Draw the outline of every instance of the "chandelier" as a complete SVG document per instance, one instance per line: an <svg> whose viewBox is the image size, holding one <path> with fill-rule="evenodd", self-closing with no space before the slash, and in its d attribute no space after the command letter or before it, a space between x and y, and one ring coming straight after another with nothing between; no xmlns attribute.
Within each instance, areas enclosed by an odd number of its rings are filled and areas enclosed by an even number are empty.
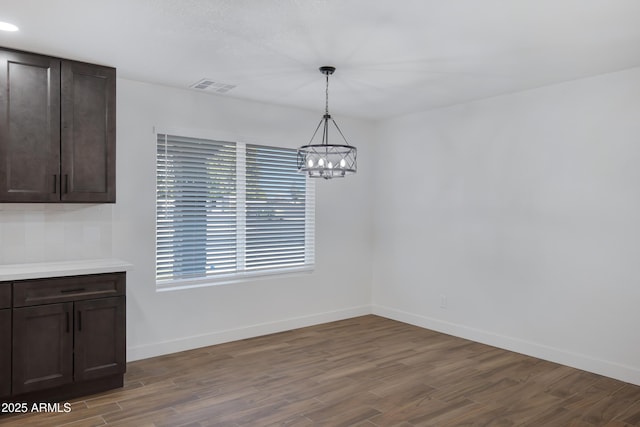
<svg viewBox="0 0 640 427"><path fill-rule="evenodd" d="M325 112L308 144L300 147L297 152L297 161L298 171L306 173L309 177L329 179L356 173L357 167L356 157L357 153L357 148L349 145L340 129L329 113L328 108L329 86L329 75L334 73L336 67L328 66L323 66L318 69L326 78L325 103ZM334 124L333 125L344 142L336 144L329 142L329 136L330 124ZM318 142L313 143L321 127L322 129L321 135Z"/></svg>

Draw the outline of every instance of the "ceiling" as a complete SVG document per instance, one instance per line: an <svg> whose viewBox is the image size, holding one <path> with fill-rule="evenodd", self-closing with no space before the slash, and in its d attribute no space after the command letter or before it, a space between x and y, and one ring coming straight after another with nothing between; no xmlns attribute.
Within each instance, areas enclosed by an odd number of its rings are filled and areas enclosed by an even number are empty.
<svg viewBox="0 0 640 427"><path fill-rule="evenodd" d="M324 79L317 67L331 64L338 68L330 80L330 112L373 120L439 107L640 66L640 0L62 0L0 0L0 20L16 24L21 30L14 33L0 32L0 45L20 49L117 67L119 77L185 88L204 78L237 86L222 96L234 97L322 111L324 107Z"/></svg>

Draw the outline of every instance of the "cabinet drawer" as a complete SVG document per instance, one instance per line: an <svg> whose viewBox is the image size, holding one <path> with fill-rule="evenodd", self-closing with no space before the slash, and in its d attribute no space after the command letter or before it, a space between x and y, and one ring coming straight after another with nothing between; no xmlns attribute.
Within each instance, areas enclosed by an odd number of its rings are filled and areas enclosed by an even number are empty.
<svg viewBox="0 0 640 427"><path fill-rule="evenodd" d="M6 308L10 308L11 306L11 284L7 282L3 282L5 283L0 283L0 309Z"/></svg>
<svg viewBox="0 0 640 427"><path fill-rule="evenodd" d="M115 273L88 275L43 279L29 280L14 282L13 295L14 307L18 307L91 299L116 296L125 294L125 272Z"/></svg>

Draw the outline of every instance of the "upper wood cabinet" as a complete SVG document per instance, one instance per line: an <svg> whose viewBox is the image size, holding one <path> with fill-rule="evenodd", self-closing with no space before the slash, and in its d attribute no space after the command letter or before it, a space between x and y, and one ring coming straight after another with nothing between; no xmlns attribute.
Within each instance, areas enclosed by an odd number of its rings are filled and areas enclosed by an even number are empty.
<svg viewBox="0 0 640 427"><path fill-rule="evenodd" d="M115 112L116 72L113 68L22 52L0 49L0 202L70 202L115 203Z"/></svg>
<svg viewBox="0 0 640 427"><path fill-rule="evenodd" d="M58 183L60 171L60 60L53 58L23 53L0 51L0 201L9 202L51 202L60 201L59 187Z"/></svg>
<svg viewBox="0 0 640 427"><path fill-rule="evenodd" d="M63 201L76 202L115 202L115 107L116 71L112 68L70 61L62 61L61 78L61 178L61 197Z"/></svg>

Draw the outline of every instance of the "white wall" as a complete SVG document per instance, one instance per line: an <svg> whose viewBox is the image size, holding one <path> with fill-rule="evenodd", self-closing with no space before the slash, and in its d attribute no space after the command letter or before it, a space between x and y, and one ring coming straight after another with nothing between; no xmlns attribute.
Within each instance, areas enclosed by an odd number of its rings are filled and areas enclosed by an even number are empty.
<svg viewBox="0 0 640 427"><path fill-rule="evenodd" d="M0 203L0 264L6 264L98 258L109 258L112 253L112 205L78 204L14 204Z"/></svg>
<svg viewBox="0 0 640 427"><path fill-rule="evenodd" d="M640 384L640 342L636 333L640 320L640 117L640 68L389 120L378 126L377 170L386 170L376 178L373 308L375 313ZM446 296L446 308L440 308L442 296Z"/></svg>
<svg viewBox="0 0 640 427"><path fill-rule="evenodd" d="M117 181L117 203L113 209L113 256L132 262L135 268L128 274L128 352L130 360L363 314L370 312L371 296L371 221L368 170L371 163L368 147L358 143L362 166L357 175L342 180L322 181L316 183L316 268L313 273L171 292L157 292L155 288L155 145L154 126L166 129L190 129L221 138L291 147L307 143L322 113L283 108L155 85L118 79ZM372 139L371 125L366 122L336 117L349 141L366 143Z"/></svg>
<svg viewBox="0 0 640 427"><path fill-rule="evenodd" d="M292 147L307 143L322 114L321 102L317 112L289 109L138 82L117 79L117 201L116 205L56 204L0 204L0 264L116 257L134 264L127 277L127 325L128 359L132 360L369 313L371 304L371 191L369 185L370 151L366 144L372 140L371 124L364 121L336 117L348 139L358 146L362 166L356 176L316 183L316 270L310 273L195 289L167 292L155 292L155 139L153 128L194 130L215 137Z"/></svg>

